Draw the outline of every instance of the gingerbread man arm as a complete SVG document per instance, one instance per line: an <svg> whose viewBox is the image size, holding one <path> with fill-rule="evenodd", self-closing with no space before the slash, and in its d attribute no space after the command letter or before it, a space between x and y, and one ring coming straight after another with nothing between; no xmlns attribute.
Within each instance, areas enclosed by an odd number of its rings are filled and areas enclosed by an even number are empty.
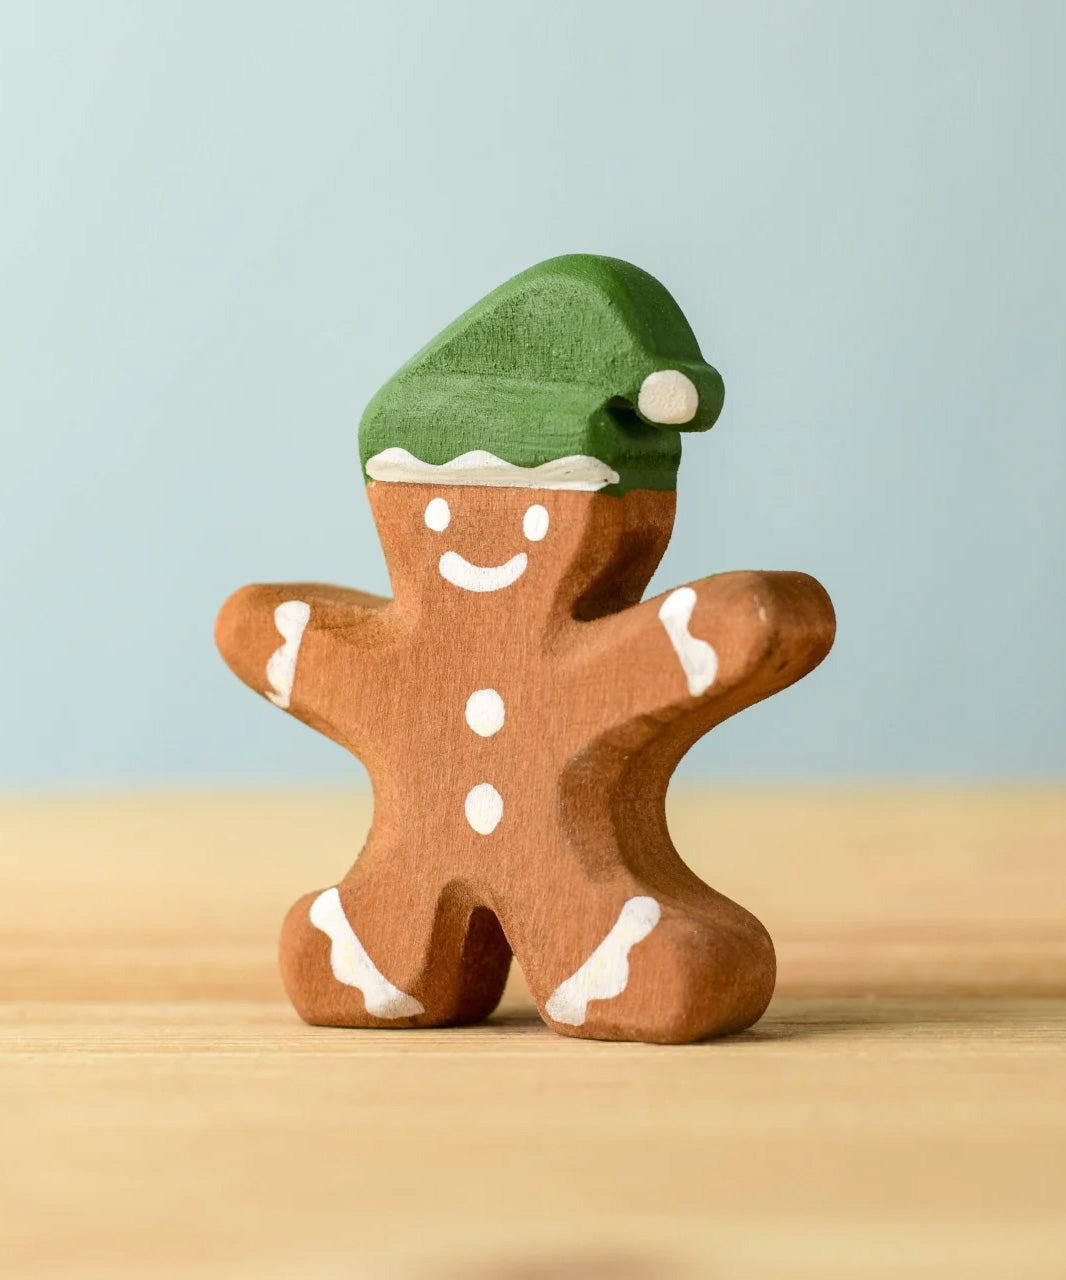
<svg viewBox="0 0 1066 1280"><path fill-rule="evenodd" d="M249 585L232 594L220 610L215 627L216 646L231 669L244 683L293 716L352 750L361 745L361 730L375 719L378 691L388 684L398 631L390 600L348 588L312 583Z"/></svg>
<svg viewBox="0 0 1066 1280"><path fill-rule="evenodd" d="M828 595L817 580L803 573L740 571L713 576L676 589L618 613L579 625L577 642L567 664L576 690L582 690L601 720L611 727L642 716L656 716L716 703L723 719L795 682L819 664L832 647L836 618Z"/></svg>

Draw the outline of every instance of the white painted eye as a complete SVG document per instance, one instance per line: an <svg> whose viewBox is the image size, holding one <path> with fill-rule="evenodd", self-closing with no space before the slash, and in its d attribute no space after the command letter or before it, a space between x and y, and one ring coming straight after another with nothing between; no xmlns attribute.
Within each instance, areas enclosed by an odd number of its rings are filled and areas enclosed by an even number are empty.
<svg viewBox="0 0 1066 1280"><path fill-rule="evenodd" d="M549 523L549 514L545 507L539 504L534 504L526 510L523 520L523 530L527 539L536 542L542 540L548 531Z"/></svg>
<svg viewBox="0 0 1066 1280"><path fill-rule="evenodd" d="M424 518L427 527L436 532L442 532L449 526L451 515L449 505L445 499L440 496L431 500L425 509Z"/></svg>
<svg viewBox="0 0 1066 1280"><path fill-rule="evenodd" d="M699 404L699 395L696 387L685 374L677 370L661 370L649 374L643 381L638 396L638 410L649 421L663 425L681 425L689 422L695 417Z"/></svg>

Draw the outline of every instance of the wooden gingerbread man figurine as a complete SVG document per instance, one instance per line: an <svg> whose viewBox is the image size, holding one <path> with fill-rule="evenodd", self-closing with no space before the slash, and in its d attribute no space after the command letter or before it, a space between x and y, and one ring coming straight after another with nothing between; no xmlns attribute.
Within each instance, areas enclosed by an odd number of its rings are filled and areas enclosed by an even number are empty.
<svg viewBox="0 0 1066 1280"><path fill-rule="evenodd" d="M471 1023L487 1017L500 999L512 955L518 958L544 1020L561 1034L604 1039L683 1042L739 1030L759 1018L773 993L775 961L771 939L755 917L701 882L678 857L668 834L663 804L670 775L689 746L721 720L795 682L831 649L835 619L827 593L811 577L791 572L734 572L707 578L639 603L672 531L681 432L711 428L721 409L723 388L674 300L653 277L619 260L577 254L548 261L510 280L463 315L394 376L369 405L359 431L367 491L391 576L393 600L312 582L245 587L223 605L215 635L224 659L247 685L360 757L371 775L375 809L368 842L343 881L298 900L282 927L281 968L291 1000L308 1023L339 1026L412 1027Z"/></svg>

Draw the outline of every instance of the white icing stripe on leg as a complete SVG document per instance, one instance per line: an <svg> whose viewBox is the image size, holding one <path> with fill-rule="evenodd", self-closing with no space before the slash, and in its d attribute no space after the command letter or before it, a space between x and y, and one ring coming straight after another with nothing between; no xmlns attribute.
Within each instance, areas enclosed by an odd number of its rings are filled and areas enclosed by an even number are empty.
<svg viewBox="0 0 1066 1280"><path fill-rule="evenodd" d="M687 678L688 690L691 696L700 696L715 682L718 666L717 654L710 644L690 635L688 628L697 600L696 592L688 586L674 590L664 601L658 614Z"/></svg>
<svg viewBox="0 0 1066 1280"><path fill-rule="evenodd" d="M266 696L277 706L283 709L289 708L298 654L304 631L310 618L310 604L297 600L289 600L278 605L274 612L274 624L285 641L270 657L266 666L266 676L274 691L267 691Z"/></svg>
<svg viewBox="0 0 1066 1280"><path fill-rule="evenodd" d="M309 915L312 924L331 939L330 963L334 977L343 984L357 988L362 992L367 1012L373 1016L384 1019L410 1017L424 1013L424 1006L415 998L406 994L391 983L377 969L351 927L344 913L336 887L323 891L312 903Z"/></svg>
<svg viewBox="0 0 1066 1280"><path fill-rule="evenodd" d="M546 1011L553 1021L578 1027L585 1022L588 1003L592 1000L610 999L619 995L625 990L629 977L628 953L632 947L647 937L659 921L661 913L659 903L648 895L630 898L624 905L615 924L604 939L579 969L553 992L546 1003Z"/></svg>

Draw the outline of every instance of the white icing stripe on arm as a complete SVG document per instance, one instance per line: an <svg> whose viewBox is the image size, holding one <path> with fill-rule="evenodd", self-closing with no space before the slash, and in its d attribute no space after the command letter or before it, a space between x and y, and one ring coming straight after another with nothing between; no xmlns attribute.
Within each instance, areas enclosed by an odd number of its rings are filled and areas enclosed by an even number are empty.
<svg viewBox="0 0 1066 1280"><path fill-rule="evenodd" d="M588 455L572 455L547 461L534 467L518 466L485 450L471 450L441 465L423 462L405 449L393 445L366 460L366 473L375 481L461 485L492 485L496 486L594 491L619 482L619 473L599 459Z"/></svg>
<svg viewBox="0 0 1066 1280"><path fill-rule="evenodd" d="M415 998L406 994L389 982L374 965L346 918L338 891L335 887L322 892L312 903L309 915L312 924L331 939L330 963L334 978L345 985L357 988L363 993L367 1013L382 1019L411 1017L425 1013L424 1006Z"/></svg>
<svg viewBox="0 0 1066 1280"><path fill-rule="evenodd" d="M691 635L688 628L697 600L696 592L690 586L675 589L664 601L658 614L687 678L688 690L691 696L699 696L712 686L717 675L718 663L717 654L710 644Z"/></svg>
<svg viewBox="0 0 1066 1280"><path fill-rule="evenodd" d="M579 969L553 992L546 1003L545 1009L552 1021L579 1027L585 1022L589 1001L617 997L626 989L629 977L628 953L632 947L647 937L659 921L661 910L657 900L646 895L629 899L624 905L615 924L605 938Z"/></svg>
<svg viewBox="0 0 1066 1280"><path fill-rule="evenodd" d="M297 600L290 600L278 605L274 612L275 625L285 642L271 655L266 666L266 676L274 691L265 694L277 707L284 709L289 708L299 649L311 613L310 604Z"/></svg>

